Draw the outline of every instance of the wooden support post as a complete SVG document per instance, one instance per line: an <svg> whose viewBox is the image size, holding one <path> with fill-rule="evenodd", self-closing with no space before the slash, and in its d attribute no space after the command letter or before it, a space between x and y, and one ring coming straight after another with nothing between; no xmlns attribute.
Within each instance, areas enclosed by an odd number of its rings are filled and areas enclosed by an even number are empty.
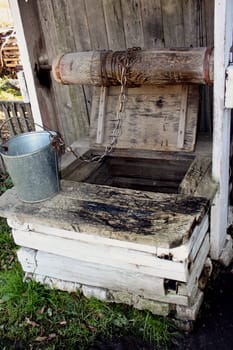
<svg viewBox="0 0 233 350"><path fill-rule="evenodd" d="M40 109L34 80L32 68L30 60L29 53L25 37L24 29L21 16L19 4L19 0L9 0L9 2L14 23L14 26L16 30L17 38L19 44L20 54L21 59L24 70L25 77L28 89L31 105L32 112L35 123L42 125L42 121Z"/></svg>
<svg viewBox="0 0 233 350"><path fill-rule="evenodd" d="M211 246L211 257L214 259L218 259L224 246L226 238L228 208L229 186L229 157L230 135L230 125L231 109L224 109L225 79L225 71L229 61L229 53L232 42L233 16L233 0L225 0L219 1L215 0L215 21L214 26L215 30L214 35L215 48L214 57L214 113L213 136L213 164L212 173L214 178L219 184L219 189L216 195L211 212L211 234L210 238Z"/></svg>

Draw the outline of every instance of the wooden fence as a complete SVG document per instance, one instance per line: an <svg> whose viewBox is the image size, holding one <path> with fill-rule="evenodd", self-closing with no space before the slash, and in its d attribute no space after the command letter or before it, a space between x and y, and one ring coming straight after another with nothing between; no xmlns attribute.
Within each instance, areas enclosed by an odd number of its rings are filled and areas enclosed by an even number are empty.
<svg viewBox="0 0 233 350"><path fill-rule="evenodd" d="M0 101L0 125L2 125L1 130L1 138L4 140L8 139L11 136L25 132L34 130L34 125L33 120L30 103L25 103L21 101ZM4 123L7 119L8 123Z"/></svg>

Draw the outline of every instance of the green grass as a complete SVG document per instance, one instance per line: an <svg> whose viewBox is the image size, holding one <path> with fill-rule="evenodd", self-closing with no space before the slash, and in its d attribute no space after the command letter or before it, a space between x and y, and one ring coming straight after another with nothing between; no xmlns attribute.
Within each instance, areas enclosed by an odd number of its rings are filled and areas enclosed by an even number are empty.
<svg viewBox="0 0 233 350"><path fill-rule="evenodd" d="M135 336L151 343L156 348L160 346L168 348L174 329L169 319L157 317L146 311L139 311L125 305L108 304L93 298L87 299L80 292L70 293L48 289L44 286L31 280L24 281L24 276L16 256L16 247L11 236L10 230L5 220L0 218L0 338L0 350L14 349L16 344L24 349L76 349L80 350L89 349L97 339L109 339L127 335ZM12 183L8 180L6 187L10 187Z"/></svg>
<svg viewBox="0 0 233 350"><path fill-rule="evenodd" d="M8 81L7 77L0 77L0 100L21 100L22 98L21 94L19 90L11 86L8 82Z"/></svg>

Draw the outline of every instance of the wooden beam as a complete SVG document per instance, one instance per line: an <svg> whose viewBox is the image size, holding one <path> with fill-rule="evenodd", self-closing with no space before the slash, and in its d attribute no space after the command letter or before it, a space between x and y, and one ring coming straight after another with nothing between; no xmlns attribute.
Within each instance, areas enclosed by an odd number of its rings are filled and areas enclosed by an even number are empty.
<svg viewBox="0 0 233 350"><path fill-rule="evenodd" d="M168 49L156 50L128 50L127 55L127 59L131 62L127 82L128 86L143 85L158 85L170 83L191 83L204 84L213 82L213 51L209 52L208 48L191 48L184 50L177 49L177 50ZM55 80L64 84L77 84L101 86L120 85L121 77L121 69L119 69L119 63L126 54L126 51L89 51L87 52L80 52L66 53L59 55L53 63L53 72Z"/></svg>
<svg viewBox="0 0 233 350"><path fill-rule="evenodd" d="M19 47L21 59L27 84L30 100L33 117L35 123L42 125L42 119L38 100L32 68L30 60L29 53L25 37L24 29L21 16L19 4L19 0L9 0L9 2L14 23L14 26L16 30L18 43L19 43Z"/></svg>
<svg viewBox="0 0 233 350"><path fill-rule="evenodd" d="M211 212L211 234L210 238L211 246L211 257L214 259L218 259L225 242L226 236L228 208L229 186L229 157L230 135L230 129L231 109L224 109L225 77L225 71L229 61L229 52L232 45L233 13L233 0L225 0L219 1L215 0L215 7L214 40L215 44L214 61L214 113L213 136L213 164L212 173L215 181L219 182L219 188L214 201Z"/></svg>

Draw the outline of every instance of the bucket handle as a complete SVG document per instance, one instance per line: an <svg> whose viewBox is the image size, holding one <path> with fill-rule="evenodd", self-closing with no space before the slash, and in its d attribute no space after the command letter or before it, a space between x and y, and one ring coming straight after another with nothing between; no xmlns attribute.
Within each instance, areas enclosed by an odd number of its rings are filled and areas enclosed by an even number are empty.
<svg viewBox="0 0 233 350"><path fill-rule="evenodd" d="M25 119L22 117L15 116L11 117L7 119L1 124L0 129L0 136L1 138L1 134L3 126L13 119ZM41 124L35 123L33 120L33 124L36 126L37 126L51 134L51 136L54 136L50 130L45 127L40 125Z"/></svg>
<svg viewBox="0 0 233 350"><path fill-rule="evenodd" d="M56 132L56 134L55 135L52 131L45 127L40 125L41 124L35 123L33 120L33 123L34 125L39 127L50 134L50 138L51 144L56 150L57 153L59 153L62 151L64 144L64 142L60 133ZM1 124L0 129L0 139L3 126L13 119L24 119L24 118L16 116L14 116L7 119ZM1 151L2 150L7 151L7 146L5 146L2 144L0 144L0 153Z"/></svg>

